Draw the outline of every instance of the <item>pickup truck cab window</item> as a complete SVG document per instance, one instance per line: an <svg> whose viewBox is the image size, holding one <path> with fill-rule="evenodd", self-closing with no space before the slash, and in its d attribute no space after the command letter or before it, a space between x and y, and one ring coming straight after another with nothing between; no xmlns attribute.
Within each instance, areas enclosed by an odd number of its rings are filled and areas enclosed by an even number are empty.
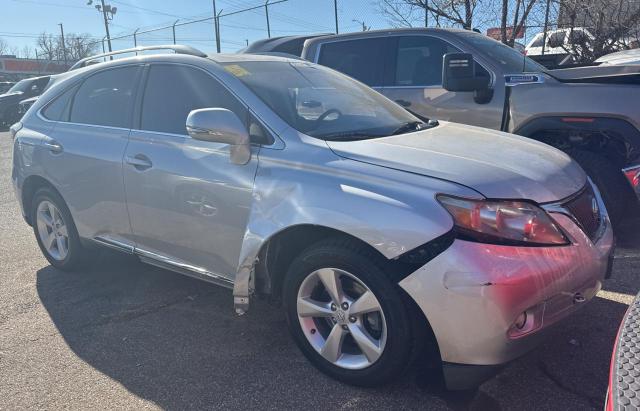
<svg viewBox="0 0 640 411"><path fill-rule="evenodd" d="M435 37L427 36L407 36L398 38L398 44L396 50L396 57L394 86L436 86L442 84L442 63L444 54L452 52L458 52L459 50L443 40Z"/></svg>
<svg viewBox="0 0 640 411"><path fill-rule="evenodd" d="M380 57L386 44L385 38L378 38L360 39L339 41L322 44L320 50L318 63L325 66L332 68L358 80L372 87L383 85L384 77L384 63L385 59Z"/></svg>
<svg viewBox="0 0 640 411"><path fill-rule="evenodd" d="M516 50L481 34L472 32L457 33L473 46L480 50L502 69L503 73L538 72L546 72L545 68L531 59L525 56Z"/></svg>

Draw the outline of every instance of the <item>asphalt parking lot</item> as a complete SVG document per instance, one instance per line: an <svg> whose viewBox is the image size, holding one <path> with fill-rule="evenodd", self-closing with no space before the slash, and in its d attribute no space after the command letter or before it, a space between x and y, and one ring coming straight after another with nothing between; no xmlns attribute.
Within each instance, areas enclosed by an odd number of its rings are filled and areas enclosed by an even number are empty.
<svg viewBox="0 0 640 411"><path fill-rule="evenodd" d="M205 408L316 409L510 409L603 409L612 345L622 314L640 287L640 218L630 218L618 235L618 246L613 275L595 301L553 330L545 345L507 366L499 375L482 385L477 392L446 393L418 370L393 384L379 389L361 389L340 384L319 373L302 357L288 334L282 311L255 299L250 312L241 318L234 315L230 291L139 263L136 259L105 251L86 272L70 274L53 269L41 255L32 232L20 216L10 182L11 140L5 131L0 136L0 272L0 409L10 410L32 408L63 409L115 408L124 409L201 409Z"/></svg>

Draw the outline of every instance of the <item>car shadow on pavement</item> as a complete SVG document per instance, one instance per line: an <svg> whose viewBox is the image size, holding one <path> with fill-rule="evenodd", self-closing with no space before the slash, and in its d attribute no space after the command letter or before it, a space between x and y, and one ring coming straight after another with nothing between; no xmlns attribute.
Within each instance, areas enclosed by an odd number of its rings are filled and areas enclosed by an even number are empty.
<svg viewBox="0 0 640 411"><path fill-rule="evenodd" d="M617 328L626 306L613 301L598 298L560 327L555 328L550 339L539 349L507 366L503 372L473 393L445 393L432 376L420 371L407 374L400 381L378 389L368 389L346 386L327 377L314 369L299 352L289 336L283 311L255 298L249 314L238 318L233 312L231 291L140 263L136 258L105 251L84 272L64 273L50 266L37 271L37 290L43 305L69 347L80 359L121 384L132 393L165 409L224 408L376 408L399 407L409 409L521 409L602 407L607 382L609 357Z"/></svg>

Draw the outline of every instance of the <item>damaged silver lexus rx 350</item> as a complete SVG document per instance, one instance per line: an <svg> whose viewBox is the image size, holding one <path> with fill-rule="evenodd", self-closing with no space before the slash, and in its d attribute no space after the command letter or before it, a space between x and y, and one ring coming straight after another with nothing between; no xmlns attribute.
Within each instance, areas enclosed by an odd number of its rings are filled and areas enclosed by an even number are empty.
<svg viewBox="0 0 640 411"><path fill-rule="evenodd" d="M311 63L274 56L244 55L207 55L187 47L173 47L175 54L141 55L83 67L61 76L12 129L15 140L13 182L27 222L32 225L40 248L52 265L61 269L77 269L96 244L138 255L142 261L232 288L237 312L246 312L251 294L264 293L284 305L291 333L305 356L323 372L353 385L381 384L400 374L418 353L429 353L441 361L449 388L462 388L478 382L498 366L521 355L534 346L548 327L569 315L597 294L609 267L613 236L601 197L578 165L562 152L529 139L453 123L422 122L377 92L335 71Z"/></svg>

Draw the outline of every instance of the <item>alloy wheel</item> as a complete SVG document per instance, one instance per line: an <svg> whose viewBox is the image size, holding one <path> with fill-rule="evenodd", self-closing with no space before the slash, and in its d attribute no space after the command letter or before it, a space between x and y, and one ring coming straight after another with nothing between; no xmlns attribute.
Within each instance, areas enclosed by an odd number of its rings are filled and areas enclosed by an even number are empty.
<svg viewBox="0 0 640 411"><path fill-rule="evenodd" d="M346 271L333 268L323 268L313 272L306 277L299 288L297 298L297 313L302 330L308 341L319 354L332 364L345 369L363 369L375 363L384 351L387 335L387 328L384 313L378 300L372 291L358 278Z"/></svg>
<svg viewBox="0 0 640 411"><path fill-rule="evenodd" d="M67 225L60 211L53 202L44 200L38 205L36 219L36 223L39 237L42 244L50 256L57 261L63 261L67 256L69 252L69 235Z"/></svg>

